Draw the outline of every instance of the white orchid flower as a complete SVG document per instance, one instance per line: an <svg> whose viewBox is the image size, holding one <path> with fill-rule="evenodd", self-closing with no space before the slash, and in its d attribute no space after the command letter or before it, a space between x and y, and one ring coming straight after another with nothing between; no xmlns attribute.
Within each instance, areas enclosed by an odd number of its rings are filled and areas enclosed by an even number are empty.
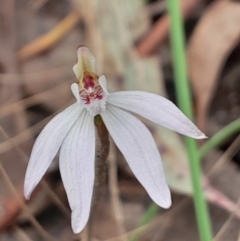
<svg viewBox="0 0 240 241"><path fill-rule="evenodd" d="M73 68L75 74L79 81L79 84L74 83L71 87L72 92L77 101L57 115L47 124L38 137L33 148L27 169L24 186L24 195L28 199L36 186L46 171L60 148L60 171L72 213L72 228L75 233L79 233L87 223L89 216L93 192L95 169L94 161L95 159L95 137L94 116L100 115L109 133L128 163L132 171L155 203L164 208L168 208L171 204L171 198L169 189L166 182L161 158L153 138L150 132L141 121L136 118L132 113L135 113L156 123L184 135L198 139L206 137L174 104L165 98L152 93L141 91L122 91L109 93L107 89L105 76L98 77L95 73L95 59L90 52L88 48L84 46L80 46L77 51L78 60L76 64Z"/></svg>

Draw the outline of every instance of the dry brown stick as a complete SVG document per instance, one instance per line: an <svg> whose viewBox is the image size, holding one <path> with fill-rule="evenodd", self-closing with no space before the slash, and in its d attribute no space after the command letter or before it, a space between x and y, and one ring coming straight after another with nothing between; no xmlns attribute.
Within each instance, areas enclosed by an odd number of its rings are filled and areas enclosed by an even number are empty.
<svg viewBox="0 0 240 241"><path fill-rule="evenodd" d="M12 143L13 143L17 146L27 141L32 138L33 138L34 135L41 130L46 123L58 113L58 112L59 111L55 112L51 115L29 128L24 130L24 131L13 137L8 139L7 141L0 143L0 153L3 153L11 149L12 149ZM61 110L65 108L72 102L71 101L68 105L64 106L64 108L61 108Z"/></svg>
<svg viewBox="0 0 240 241"><path fill-rule="evenodd" d="M181 209L187 206L188 206L191 200L189 197L186 197L180 201L175 207L169 210L169 212L165 213L167 214L160 217L161 225L160 224L161 228L160 229L153 238L152 241L158 241L160 235L163 236L163 233L167 230L170 225L171 227L172 221L177 214ZM159 225L159 222L158 223Z"/></svg>
<svg viewBox="0 0 240 241"><path fill-rule="evenodd" d="M65 216L66 217L70 220L71 216L70 210L68 209L55 193L56 192L53 192L49 186L46 181L42 180L41 181L40 183L44 190L46 192L53 202L54 203L55 203Z"/></svg>
<svg viewBox="0 0 240 241"><path fill-rule="evenodd" d="M116 152L116 147L112 140L111 143L111 154L109 157L109 186L111 201L111 203L113 211L117 225L118 233L121 238L118 239L120 240L125 241L129 240L127 238L124 222L123 208L122 203L119 196L119 192L117 175L117 171Z"/></svg>
<svg viewBox="0 0 240 241"><path fill-rule="evenodd" d="M188 197L186 197L183 199L172 208L164 215L154 220L147 224L125 233L124 235L116 236L116 237L104 240L105 241L117 241L122 238L126 236L129 237L133 236L137 234L142 233L146 231L151 227L158 226L160 221L164 223L166 219L168 216L166 215L169 215L169 220L170 222L171 219L183 206L188 205L191 199ZM168 223L169 225L169 221ZM165 225L164 226L165 228Z"/></svg>
<svg viewBox="0 0 240 241"><path fill-rule="evenodd" d="M30 107L34 105L38 104L42 102L48 101L53 98L54 98L54 95L52 95L52 92L55 91L59 93L60 92L64 90L69 84L69 83L73 81L71 80L68 81L63 83L52 88L35 95L16 102L4 106L0 108L0 116L3 117L9 114L14 111L16 112L21 111L23 105L24 108Z"/></svg>
<svg viewBox="0 0 240 241"><path fill-rule="evenodd" d="M207 174L209 176L213 177L220 169L225 163L226 165L226 160L227 160L233 156L239 149L240 135L238 135L238 136L228 148L224 153L213 166ZM234 217L234 214L232 213L224 224L220 230L215 236L213 241L218 241L223 234L227 229L229 226L231 221ZM236 206L236 207L240 207L240 197L239 199Z"/></svg>
<svg viewBox="0 0 240 241"><path fill-rule="evenodd" d="M220 230L215 236L213 240L214 241L219 241L221 237L224 233L229 227L231 223L231 222L234 218L234 214L231 214L230 216L224 224ZM237 204L238 207L240 207L240 199L239 197Z"/></svg>
<svg viewBox="0 0 240 241"><path fill-rule="evenodd" d="M16 5L15 0L10 0L8 1L1 1L0 4L1 5L0 10L1 21L0 34L0 62L4 68L3 73L13 74L17 72L18 67L15 54L16 44L17 39L16 38ZM1 76L0 101L0 106L5 104L6 102L13 101L11 102L21 99L22 95L21 86L21 82L19 78L15 86L8 86L8 80L5 76ZM14 128L10 128L11 134L20 132L25 129L27 125L26 116L23 107L22 110L17 116L14 112L9 117L4 119L0 117L0 121L3 126L8 126L11 122Z"/></svg>
<svg viewBox="0 0 240 241"><path fill-rule="evenodd" d="M147 10L148 15L153 16L161 13L166 10L166 2L164 1L156 1L158 2L154 2L150 4L146 7L146 12Z"/></svg>
<svg viewBox="0 0 240 241"><path fill-rule="evenodd" d="M0 83L2 83L2 78L6 78L6 82L5 85L9 85L13 86L15 85L19 85L19 83L18 79L21 78L22 82L23 85L32 84L38 82L42 82L43 80L48 81L48 80L57 79L68 74L69 75L73 73L71 69L72 69L72 65L64 65L57 67L38 71L23 73L0 73Z"/></svg>
<svg viewBox="0 0 240 241"><path fill-rule="evenodd" d="M140 232L142 233L143 232L148 228L149 228L151 224L146 224L148 225L144 225L135 229L125 233L124 235L116 236L116 237L104 240L105 241L117 241L122 238L126 236L129 237L133 235L135 235L139 233Z"/></svg>
<svg viewBox="0 0 240 241"><path fill-rule="evenodd" d="M15 233L14 231L14 233L16 237L16 240L27 241L32 241L28 235L20 228L17 226L15 227L14 228Z"/></svg>
<svg viewBox="0 0 240 241"><path fill-rule="evenodd" d="M141 57L147 56L149 54L160 44L161 44L163 40L167 37L169 30L170 25L169 22L169 16L165 15L158 20L143 40L144 41L141 41L137 47L138 52ZM181 7L183 15L185 18L189 16L192 10L197 4L200 0L181 0Z"/></svg>
<svg viewBox="0 0 240 241"><path fill-rule="evenodd" d="M28 7L34 11L37 11L45 5L49 0L30 0L27 5L27 7Z"/></svg>
<svg viewBox="0 0 240 241"><path fill-rule="evenodd" d="M231 159L234 154L239 150L240 142L240 135L238 135L238 136L228 148L224 153L207 173L208 176L213 177L216 172L225 164L226 164L226 160Z"/></svg>
<svg viewBox="0 0 240 241"><path fill-rule="evenodd" d="M79 240L82 241L89 241L89 225L87 222L87 224L78 236Z"/></svg>
<svg viewBox="0 0 240 241"><path fill-rule="evenodd" d="M23 47L17 52L17 56L20 61L25 60L45 50L50 48L52 46L69 32L78 22L80 17L79 16L75 11L73 11L66 17L52 30L46 34L38 38L32 42Z"/></svg>
<svg viewBox="0 0 240 241"><path fill-rule="evenodd" d="M3 153L8 151L12 149L13 148L12 143L14 142L17 146L29 140L34 137L35 134L40 131L43 127L54 115L54 114L46 118L29 128L11 138L8 139L8 140L1 143L0 144L0 153Z"/></svg>
<svg viewBox="0 0 240 241"><path fill-rule="evenodd" d="M57 241L57 240L44 230L44 229L38 222L33 215L32 215L27 206L23 201L19 195L17 191L9 178L2 165L0 163L0 172L2 175L7 186L11 192L14 196L16 200L17 201L29 220L38 231L45 240L53 241Z"/></svg>
<svg viewBox="0 0 240 241"><path fill-rule="evenodd" d="M62 202L57 196L50 188L47 183L43 180L40 181L42 182L40 182L46 192L52 200L59 208L66 217L69 218L70 216L70 212L65 206ZM26 163L28 161L28 157L27 156L18 146L12 139L11 142L11 143L23 158L23 159ZM4 130L0 125L0 132L8 139L10 139L9 135Z"/></svg>

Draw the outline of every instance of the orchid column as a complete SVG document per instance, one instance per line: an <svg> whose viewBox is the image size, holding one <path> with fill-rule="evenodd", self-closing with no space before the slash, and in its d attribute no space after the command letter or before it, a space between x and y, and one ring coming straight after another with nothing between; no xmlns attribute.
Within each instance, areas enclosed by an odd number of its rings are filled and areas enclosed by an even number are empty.
<svg viewBox="0 0 240 241"><path fill-rule="evenodd" d="M185 59L184 44L183 29L181 16L180 11L179 0L167 0L167 5L169 13L170 18L170 22L172 50L174 69L175 81L178 103L181 110L185 113L187 117L192 118L191 103L188 84ZM200 237L202 241L211 241L212 239L211 231L207 208L205 202L201 185L201 171L198 152L195 140L185 137L184 139L187 147L189 162L189 164L191 171L194 201L197 220Z"/></svg>

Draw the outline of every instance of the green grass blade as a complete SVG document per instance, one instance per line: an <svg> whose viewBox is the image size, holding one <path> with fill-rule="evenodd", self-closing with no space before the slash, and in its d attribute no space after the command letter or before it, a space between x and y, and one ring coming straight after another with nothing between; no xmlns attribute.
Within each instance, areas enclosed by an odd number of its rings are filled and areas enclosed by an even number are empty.
<svg viewBox="0 0 240 241"><path fill-rule="evenodd" d="M170 34L171 40L172 52L174 71L174 75L178 104L180 108L188 117L192 119L191 102L189 87L187 78L186 63L185 59L184 42L183 25L180 10L179 0L167 0L167 6L170 18ZM211 241L212 237L209 216L201 185L201 171L198 152L197 148L196 141L190 138L186 137L184 139L186 145L188 156L192 182L194 203L198 226L201 241Z"/></svg>

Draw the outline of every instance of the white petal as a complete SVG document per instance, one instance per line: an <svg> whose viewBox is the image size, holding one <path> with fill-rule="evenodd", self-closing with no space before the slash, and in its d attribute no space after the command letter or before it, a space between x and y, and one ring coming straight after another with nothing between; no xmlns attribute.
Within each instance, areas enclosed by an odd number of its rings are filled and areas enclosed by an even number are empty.
<svg viewBox="0 0 240 241"><path fill-rule="evenodd" d="M151 198L159 205L164 208L168 208L171 204L170 192L166 182L163 167L159 153L155 143L151 134L144 124L139 121L136 117L129 113L117 107L112 106L108 104L105 112L101 114L101 116L108 130L114 141L124 156L134 174L147 191Z"/></svg>
<svg viewBox="0 0 240 241"><path fill-rule="evenodd" d="M44 174L58 151L61 144L62 144L63 140L74 123L80 115L82 109L77 102L67 108L63 111L54 117L44 128L37 138L33 148L27 169L25 178L24 187L24 195L28 200L33 190L40 180Z"/></svg>
<svg viewBox="0 0 240 241"><path fill-rule="evenodd" d="M72 228L74 233L78 233L83 229L87 222L89 217L90 211L91 203L94 181L94 173L95 145L95 133L93 117L89 115L85 109L81 115L72 128L65 139L62 145L60 153L60 170L64 186L66 190L69 202L72 212Z"/></svg>
<svg viewBox="0 0 240 241"><path fill-rule="evenodd" d="M106 101L113 105L117 106L140 115L158 124L184 135L198 139L206 138L205 134L200 131L171 101L161 96L152 93L141 91L121 91L119 92L111 93Z"/></svg>
<svg viewBox="0 0 240 241"><path fill-rule="evenodd" d="M95 59L91 52L90 51L87 47L82 45L77 50L77 63L73 66L73 70L77 78L80 79L80 78L83 74L85 71L94 73L96 72L95 63Z"/></svg>
<svg viewBox="0 0 240 241"><path fill-rule="evenodd" d="M74 83L71 85L71 90L78 103L80 103L80 97L78 84Z"/></svg>
<svg viewBox="0 0 240 241"><path fill-rule="evenodd" d="M108 97L109 93L107 89L106 78L104 75L101 75L98 80L100 85L102 88L104 92Z"/></svg>

